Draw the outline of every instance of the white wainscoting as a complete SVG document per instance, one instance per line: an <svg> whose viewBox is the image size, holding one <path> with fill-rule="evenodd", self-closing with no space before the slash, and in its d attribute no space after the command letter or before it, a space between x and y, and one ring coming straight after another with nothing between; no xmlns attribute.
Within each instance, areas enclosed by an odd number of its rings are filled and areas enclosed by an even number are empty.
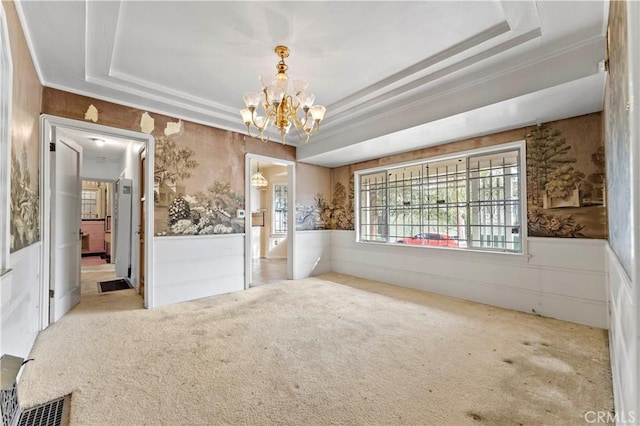
<svg viewBox="0 0 640 426"><path fill-rule="evenodd" d="M633 412L636 420L640 422L640 397L639 368L640 358L638 350L639 340L638 309L634 301L634 293L631 282L615 254L607 244L607 252L606 261L610 307L609 329L615 409L616 414L621 413L628 416ZM624 424L620 420L619 424Z"/></svg>
<svg viewBox="0 0 640 426"><path fill-rule="evenodd" d="M37 242L10 255L9 263L12 270L0 278L1 304L1 347L3 353L26 358L35 342L39 329L40 271L41 243Z"/></svg>
<svg viewBox="0 0 640 426"><path fill-rule="evenodd" d="M298 279L330 272L332 271L332 258L331 254L332 234L333 231L327 230L312 230L308 231L296 231L295 236L296 239L294 261L294 279Z"/></svg>
<svg viewBox="0 0 640 426"><path fill-rule="evenodd" d="M463 250L378 244L355 243L355 231L334 231L332 235L332 269L337 272L511 309L603 328L607 328L607 302L605 268L605 240L538 238L528 238L528 255L517 255L467 251Z"/></svg>
<svg viewBox="0 0 640 426"><path fill-rule="evenodd" d="M229 234L225 235L172 237L153 237L154 251L154 300L152 306L157 307L219 294L227 293L244 289L244 234Z"/></svg>

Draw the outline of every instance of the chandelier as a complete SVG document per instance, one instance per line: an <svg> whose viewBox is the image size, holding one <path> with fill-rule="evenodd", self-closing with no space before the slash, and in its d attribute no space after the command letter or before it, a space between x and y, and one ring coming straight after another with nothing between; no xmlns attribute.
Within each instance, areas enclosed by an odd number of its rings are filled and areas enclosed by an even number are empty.
<svg viewBox="0 0 640 426"><path fill-rule="evenodd" d="M319 105L313 105L315 98L313 94L306 93L308 82L297 80L293 82L293 95L287 92L288 86L287 66L284 60L290 55L288 47L279 45L275 49L276 55L280 57L280 61L276 64L277 73L275 77L261 75L260 79L262 84L262 92L248 92L244 94L244 101L246 108L240 111L250 137L258 137L264 142L270 141L269 135L264 132L274 130L280 133L283 145L292 124L295 128L302 143L308 142L311 136L319 131L319 126L326 112L326 107ZM263 115L257 115L259 106L264 109ZM257 130L257 135L253 135L251 130L254 126Z"/></svg>
<svg viewBox="0 0 640 426"><path fill-rule="evenodd" d="M259 162L257 165L257 169L256 173L253 174L250 179L251 186L258 188L264 188L268 186L268 182L259 169Z"/></svg>

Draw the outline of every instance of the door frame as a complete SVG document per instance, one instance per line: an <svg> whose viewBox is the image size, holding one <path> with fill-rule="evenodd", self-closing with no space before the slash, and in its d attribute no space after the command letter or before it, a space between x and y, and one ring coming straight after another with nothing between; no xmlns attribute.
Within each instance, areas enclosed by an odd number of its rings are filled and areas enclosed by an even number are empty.
<svg viewBox="0 0 640 426"><path fill-rule="evenodd" d="M244 289L249 289L252 278L252 247L251 216L252 207L251 202L251 187L250 183L251 173L251 161L258 161L287 167L287 183L288 187L287 196L288 209L287 216L287 279L295 279L296 275L295 253L296 237L295 214L295 199L296 187L295 162L251 153L247 153L245 157L245 282Z"/></svg>
<svg viewBox="0 0 640 426"><path fill-rule="evenodd" d="M51 189L50 174L51 166L49 158L49 143L55 141L56 131L58 127L101 134L120 138L124 138L143 143L147 153L146 194L153 194L153 164L155 140L152 135L66 118L45 114L41 114L40 119L40 147L41 151L40 172L40 187L42 192L40 197L41 246L41 254L42 274L40 278L40 300L39 307L40 329L46 329L49 324L49 292L51 241L50 235L51 227L49 220L51 216ZM147 219L145 230L149 243L145 247L145 267L146 287L144 304L146 308L154 308L153 287L153 239L149 240L153 234L153 224L154 212L153 203L147 203L145 214Z"/></svg>

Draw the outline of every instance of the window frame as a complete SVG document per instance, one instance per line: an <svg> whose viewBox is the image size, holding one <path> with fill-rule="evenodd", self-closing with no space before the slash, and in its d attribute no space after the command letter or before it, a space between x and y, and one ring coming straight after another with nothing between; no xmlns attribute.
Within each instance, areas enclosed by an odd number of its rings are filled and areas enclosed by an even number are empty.
<svg viewBox="0 0 640 426"><path fill-rule="evenodd" d="M288 212L289 208L288 203L288 187L287 183L274 183L272 186L271 213L271 236L278 236L287 235L288 229ZM284 231L276 231L277 227L276 226L277 216L276 211L276 207L277 187L284 187L286 192L284 199L286 204L286 208L284 211L284 215L281 214L280 217L284 217L284 223L283 221L285 227Z"/></svg>
<svg viewBox="0 0 640 426"><path fill-rule="evenodd" d="M354 214L355 242L359 244L377 245L442 250L464 253L482 253L517 256L528 256L527 216L526 165L526 140L517 141L480 148L462 151L404 162L389 164L382 166L360 170L354 172ZM520 231L521 240L520 251L495 250L491 248L473 247L454 247L423 245L399 244L387 241L374 241L362 240L361 231L361 213L360 209L361 197L361 179L363 175L382 172L387 172L393 169L405 167L410 167L432 163L459 159L511 151L519 149L519 163L520 197L519 201ZM388 182L384 189L388 191ZM468 197L466 203L470 203ZM467 174L467 184L469 179Z"/></svg>
<svg viewBox="0 0 640 426"><path fill-rule="evenodd" d="M81 191L81 219L84 220L100 219L100 211L98 203L99 199L100 192L99 188L83 188ZM85 217L85 209L84 211L85 204L85 200L90 200L94 201L93 206L95 208L94 211L89 213L91 215L96 217ZM85 192L94 194L95 198L85 198L84 195Z"/></svg>

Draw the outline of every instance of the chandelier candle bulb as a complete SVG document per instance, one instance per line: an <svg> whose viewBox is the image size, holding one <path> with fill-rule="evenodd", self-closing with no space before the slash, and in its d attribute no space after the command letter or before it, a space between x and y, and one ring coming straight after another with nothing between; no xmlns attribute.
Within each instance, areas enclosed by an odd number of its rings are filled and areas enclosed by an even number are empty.
<svg viewBox="0 0 640 426"><path fill-rule="evenodd" d="M306 91L307 87L308 87L308 83L305 81L300 80L296 80L293 84L294 84L294 88L296 95L298 95Z"/></svg>
<svg viewBox="0 0 640 426"><path fill-rule="evenodd" d="M246 124L244 125L249 125L252 121L252 115L253 115L251 110L247 108L240 111L242 116L243 122Z"/></svg>
<svg viewBox="0 0 640 426"><path fill-rule="evenodd" d="M296 129L300 141L304 143L308 142L311 136L317 133L326 112L326 107L319 105L314 105L315 95L306 92L309 83L302 80L296 80L292 83L294 95L287 93L289 77L285 72L289 69L284 60L289 56L289 49L285 46L276 46L275 53L280 59L276 66L277 73L275 77L264 75L258 76L262 86L262 93L250 92L245 92L243 99L246 108L240 111L243 121L247 127L248 134L252 137L258 137L264 142L271 140L264 132L268 129L280 133L283 145L286 141L286 137L292 126ZM260 108L264 109L264 115L257 116L256 112ZM251 131L252 127L257 128L257 135L253 135Z"/></svg>
<svg viewBox="0 0 640 426"><path fill-rule="evenodd" d="M319 123L324 117L326 110L325 106L316 105L312 107L311 106L310 110L313 120Z"/></svg>

